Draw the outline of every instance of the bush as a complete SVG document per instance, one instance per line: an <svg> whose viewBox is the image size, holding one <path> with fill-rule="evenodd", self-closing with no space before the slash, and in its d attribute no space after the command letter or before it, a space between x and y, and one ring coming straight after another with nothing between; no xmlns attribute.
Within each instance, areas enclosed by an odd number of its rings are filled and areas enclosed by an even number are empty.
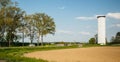
<svg viewBox="0 0 120 62"><path fill-rule="evenodd" d="M95 38L90 38L89 43L90 44L95 44Z"/></svg>

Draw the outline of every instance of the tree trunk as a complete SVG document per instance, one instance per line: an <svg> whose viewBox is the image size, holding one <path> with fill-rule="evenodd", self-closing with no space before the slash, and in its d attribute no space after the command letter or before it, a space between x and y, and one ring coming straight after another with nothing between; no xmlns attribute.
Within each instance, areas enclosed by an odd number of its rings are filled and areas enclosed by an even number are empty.
<svg viewBox="0 0 120 62"><path fill-rule="evenodd" d="M11 41L9 39L8 43L8 47L12 46L11 45Z"/></svg>
<svg viewBox="0 0 120 62"><path fill-rule="evenodd" d="M30 26L30 35L31 45L33 42L32 30Z"/></svg>
<svg viewBox="0 0 120 62"><path fill-rule="evenodd" d="M32 32L31 37L31 44L33 44L34 36Z"/></svg>
<svg viewBox="0 0 120 62"><path fill-rule="evenodd" d="M21 34L23 35L22 40L23 44L21 45L24 46L24 32Z"/></svg>
<svg viewBox="0 0 120 62"><path fill-rule="evenodd" d="M31 36L31 44L33 44L33 36Z"/></svg>
<svg viewBox="0 0 120 62"><path fill-rule="evenodd" d="M41 36L41 46L43 46L43 33Z"/></svg>
<svg viewBox="0 0 120 62"><path fill-rule="evenodd" d="M39 33L38 39L37 46L39 46L39 44L40 38L39 40L40 35Z"/></svg>

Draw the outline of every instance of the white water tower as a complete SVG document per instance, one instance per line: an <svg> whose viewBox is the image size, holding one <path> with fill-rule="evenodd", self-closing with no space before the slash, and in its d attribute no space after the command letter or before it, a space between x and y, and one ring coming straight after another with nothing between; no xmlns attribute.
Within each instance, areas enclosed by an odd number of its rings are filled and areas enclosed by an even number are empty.
<svg viewBox="0 0 120 62"><path fill-rule="evenodd" d="M106 16L97 16L98 24L98 44L102 45L106 45L106 27L105 29L106 25L105 27Z"/></svg>

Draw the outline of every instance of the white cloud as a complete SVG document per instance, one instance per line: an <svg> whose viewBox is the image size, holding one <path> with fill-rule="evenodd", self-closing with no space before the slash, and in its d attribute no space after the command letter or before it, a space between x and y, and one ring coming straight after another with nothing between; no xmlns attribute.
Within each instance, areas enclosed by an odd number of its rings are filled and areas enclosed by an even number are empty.
<svg viewBox="0 0 120 62"><path fill-rule="evenodd" d="M120 24L115 24L113 25L111 26L113 27L120 27Z"/></svg>
<svg viewBox="0 0 120 62"><path fill-rule="evenodd" d="M105 16L116 19L120 19L120 13L109 13Z"/></svg>
<svg viewBox="0 0 120 62"><path fill-rule="evenodd" d="M62 10L66 8L63 6L58 8L59 9L61 9Z"/></svg>
<svg viewBox="0 0 120 62"><path fill-rule="evenodd" d="M84 35L90 35L90 32L86 32L82 31L84 32L79 32L79 34Z"/></svg>
<svg viewBox="0 0 120 62"><path fill-rule="evenodd" d="M96 19L96 16L91 17L87 17L79 16L81 17L77 17L74 19L81 20L92 20Z"/></svg>
<svg viewBox="0 0 120 62"><path fill-rule="evenodd" d="M64 30L58 30L57 33L63 34L67 34L72 35L74 33L72 31Z"/></svg>
<svg viewBox="0 0 120 62"><path fill-rule="evenodd" d="M80 16L75 18L75 19L80 20L94 20L98 18L96 17L101 15L96 15L94 16L88 17L84 16ZM109 18L120 19L120 13L108 13L105 15ZM102 13L102 15L103 15L103 14Z"/></svg>

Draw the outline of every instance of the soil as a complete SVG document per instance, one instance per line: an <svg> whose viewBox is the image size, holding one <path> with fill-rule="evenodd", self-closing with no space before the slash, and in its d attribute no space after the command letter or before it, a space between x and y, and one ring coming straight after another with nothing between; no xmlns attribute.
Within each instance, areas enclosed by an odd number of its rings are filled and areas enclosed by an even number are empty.
<svg viewBox="0 0 120 62"><path fill-rule="evenodd" d="M0 60L0 62L8 62L5 60Z"/></svg>
<svg viewBox="0 0 120 62"><path fill-rule="evenodd" d="M48 60L50 62L120 62L120 47L91 47L89 48L82 48L68 49L56 50L44 51L40 51L28 53L23 56L34 58Z"/></svg>

